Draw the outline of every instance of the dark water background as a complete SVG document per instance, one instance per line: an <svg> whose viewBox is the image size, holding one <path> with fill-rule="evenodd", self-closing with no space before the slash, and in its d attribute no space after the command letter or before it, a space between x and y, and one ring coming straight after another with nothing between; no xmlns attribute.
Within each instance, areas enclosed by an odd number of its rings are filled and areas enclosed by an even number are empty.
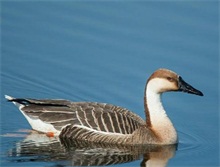
<svg viewBox="0 0 220 167"><path fill-rule="evenodd" d="M112 154L116 160L120 153L100 149L86 150L81 148L68 153L55 139L49 139L44 136L30 133L30 126L20 112L11 104L6 102L3 95L7 94L16 97L51 98L68 99L74 101L89 101L104 102L126 107L144 118L143 107L143 93L146 80L152 72L158 68L164 67L173 70L179 74L189 83L203 92L205 96L201 97L180 93L168 93L163 95L164 106L178 131L179 137L179 145L174 157L169 160L168 166L219 166L219 12L219 1L213 1L110 1L106 2L101 1L1 1L1 125L1 166L63 166L74 165L72 160L78 157L83 160L82 155L92 155L99 153L102 159L108 159ZM140 166L144 156L132 157L135 161L115 165L122 166Z"/></svg>

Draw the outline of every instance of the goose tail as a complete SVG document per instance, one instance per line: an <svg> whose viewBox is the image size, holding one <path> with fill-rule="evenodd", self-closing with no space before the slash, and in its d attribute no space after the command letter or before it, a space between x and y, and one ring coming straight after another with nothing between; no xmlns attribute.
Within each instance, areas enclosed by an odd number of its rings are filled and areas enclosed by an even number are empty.
<svg viewBox="0 0 220 167"><path fill-rule="evenodd" d="M5 97L8 101L12 101L16 98L14 98L8 95L5 95Z"/></svg>
<svg viewBox="0 0 220 167"><path fill-rule="evenodd" d="M13 103L20 109L26 105L22 102L23 100L22 99L18 99L8 95L5 95L5 97L7 100L8 101Z"/></svg>

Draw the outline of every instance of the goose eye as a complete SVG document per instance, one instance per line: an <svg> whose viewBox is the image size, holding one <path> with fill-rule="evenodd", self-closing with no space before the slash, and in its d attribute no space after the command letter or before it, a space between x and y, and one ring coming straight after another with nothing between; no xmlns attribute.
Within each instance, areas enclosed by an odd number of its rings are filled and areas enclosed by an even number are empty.
<svg viewBox="0 0 220 167"><path fill-rule="evenodd" d="M167 77L167 81L168 80L171 82L173 82L174 79L170 77Z"/></svg>

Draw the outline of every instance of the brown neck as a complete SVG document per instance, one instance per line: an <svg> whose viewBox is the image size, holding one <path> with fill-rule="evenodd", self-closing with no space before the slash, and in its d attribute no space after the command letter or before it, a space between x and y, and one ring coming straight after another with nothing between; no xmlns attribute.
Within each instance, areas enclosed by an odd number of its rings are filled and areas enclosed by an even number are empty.
<svg viewBox="0 0 220 167"><path fill-rule="evenodd" d="M150 118L149 108L148 107L146 93L147 89L147 85L145 88L144 101L145 115L146 119L146 123L148 127L151 127L152 126Z"/></svg>
<svg viewBox="0 0 220 167"><path fill-rule="evenodd" d="M146 123L148 126L149 127L153 126L151 124L151 123L149 110L147 104L147 99L145 95L144 97L144 101L145 113L146 119Z"/></svg>

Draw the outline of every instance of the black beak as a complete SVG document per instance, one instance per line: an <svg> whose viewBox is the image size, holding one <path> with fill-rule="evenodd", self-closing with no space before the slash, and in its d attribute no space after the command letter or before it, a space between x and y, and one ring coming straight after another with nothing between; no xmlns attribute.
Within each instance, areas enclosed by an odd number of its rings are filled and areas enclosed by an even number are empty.
<svg viewBox="0 0 220 167"><path fill-rule="evenodd" d="M183 80L182 77L179 76L179 86L178 84L179 88L178 91L181 91L186 92L191 94L200 95L198 96L203 96L203 93L200 91L194 88Z"/></svg>

